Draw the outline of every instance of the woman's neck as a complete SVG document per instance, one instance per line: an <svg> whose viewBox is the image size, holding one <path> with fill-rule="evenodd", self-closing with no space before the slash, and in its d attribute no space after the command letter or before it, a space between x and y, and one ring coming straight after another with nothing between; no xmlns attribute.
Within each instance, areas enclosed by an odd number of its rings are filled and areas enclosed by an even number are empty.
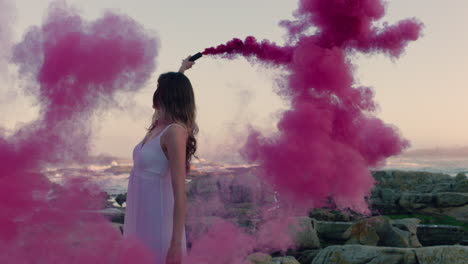
<svg viewBox="0 0 468 264"><path fill-rule="evenodd" d="M174 122L169 118L168 117L164 112L161 112L159 116L157 125L160 126L166 126Z"/></svg>

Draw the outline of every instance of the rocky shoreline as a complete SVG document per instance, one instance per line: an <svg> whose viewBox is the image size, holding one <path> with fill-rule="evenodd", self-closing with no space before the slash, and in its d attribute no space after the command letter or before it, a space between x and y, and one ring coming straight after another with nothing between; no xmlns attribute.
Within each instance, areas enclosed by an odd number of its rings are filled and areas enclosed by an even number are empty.
<svg viewBox="0 0 468 264"><path fill-rule="evenodd" d="M373 216L364 216L351 212L344 213L330 209L317 208L310 211L309 215L295 219L300 225L300 230L291 235L296 238L296 246L285 252L258 252L247 257L251 264L276 263L296 263L321 264L338 263L367 264L391 263L414 264L445 263L456 264L468 263L468 177L464 174L460 174L455 177L449 175L424 172L394 171L377 171L371 172L377 183L368 199ZM256 226L255 203L270 203L274 206L274 194L269 191L258 193L259 182L248 176L255 174L256 168L243 169L241 174L227 171L220 173L195 174L190 176L191 180L187 185L187 196L189 202L200 198L207 199L218 195L226 208L220 213L204 212L197 216L199 225L208 225L217 217L234 222L248 230L255 230ZM120 206L109 206L103 212L115 225L121 227L125 210ZM119 204L124 206L125 194L113 198ZM192 229L205 229L198 225Z"/></svg>

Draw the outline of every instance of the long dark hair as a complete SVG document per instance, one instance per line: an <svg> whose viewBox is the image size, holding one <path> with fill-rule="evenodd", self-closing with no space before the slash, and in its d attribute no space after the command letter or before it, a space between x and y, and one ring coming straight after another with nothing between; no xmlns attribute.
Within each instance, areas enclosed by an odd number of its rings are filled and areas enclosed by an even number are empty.
<svg viewBox="0 0 468 264"><path fill-rule="evenodd" d="M153 104L158 110L156 111L151 124L148 130L151 130L157 126L158 116L158 111L162 109L169 119L184 126L187 130L188 134L188 138L186 146L186 168L188 172L190 169L190 162L192 157L196 157L195 154L197 147L197 141L195 136L198 132L198 127L196 123L196 108L194 92L190 81L183 73L177 72L170 72L159 75L157 88L153 95Z"/></svg>

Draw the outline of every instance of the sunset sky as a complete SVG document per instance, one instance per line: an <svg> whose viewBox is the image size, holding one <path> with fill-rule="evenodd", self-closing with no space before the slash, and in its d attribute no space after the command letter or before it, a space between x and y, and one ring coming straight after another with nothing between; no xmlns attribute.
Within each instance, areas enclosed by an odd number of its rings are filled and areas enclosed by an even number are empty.
<svg viewBox="0 0 468 264"><path fill-rule="evenodd" d="M409 17L416 17L425 24L423 37L410 45L399 60L392 60L382 55L354 57L357 84L374 87L380 109L377 115L388 123L394 124L412 144L412 148L457 147L468 145L468 15L468 2L463 0L392 0L388 2L387 15L382 21L392 22ZM143 136L152 114L151 99L158 75L164 72L177 70L182 59L207 47L223 43L235 37L243 38L249 35L283 44L284 30L277 25L280 20L292 18L292 13L297 6L297 1L285 0L193 0L69 0L86 19L98 18L107 8L126 14L158 34L161 46L157 60L157 69L147 86L136 94L122 94L120 109L113 109L96 118L93 151L129 158L132 149ZM232 61L208 58L203 58L187 73L195 88L198 110L200 155L210 159L225 158L241 144L248 124L266 131L273 131L277 117L287 105L274 92L277 71L257 65L252 66L242 58ZM20 92L19 76L15 72L14 67L9 67L9 78L0 84L0 111L0 121L3 127L13 130L22 124L36 118L38 108L34 104L34 99ZM42 0L15 0L16 7L12 41L17 43L30 25L40 25L50 1ZM228 150L227 154L218 155Z"/></svg>

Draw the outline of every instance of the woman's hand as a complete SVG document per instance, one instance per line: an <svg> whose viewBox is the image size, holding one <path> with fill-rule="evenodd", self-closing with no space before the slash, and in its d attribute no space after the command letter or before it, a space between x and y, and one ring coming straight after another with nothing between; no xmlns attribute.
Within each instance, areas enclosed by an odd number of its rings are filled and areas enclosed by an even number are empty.
<svg viewBox="0 0 468 264"><path fill-rule="evenodd" d="M183 60L179 70L179 72L183 73L187 70L191 68L195 63L196 62L190 61L189 60L191 56L188 56L187 58Z"/></svg>
<svg viewBox="0 0 468 264"><path fill-rule="evenodd" d="M166 264L181 264L182 258L182 248L180 244L178 245L180 246L172 245L172 243L168 251L166 259Z"/></svg>

